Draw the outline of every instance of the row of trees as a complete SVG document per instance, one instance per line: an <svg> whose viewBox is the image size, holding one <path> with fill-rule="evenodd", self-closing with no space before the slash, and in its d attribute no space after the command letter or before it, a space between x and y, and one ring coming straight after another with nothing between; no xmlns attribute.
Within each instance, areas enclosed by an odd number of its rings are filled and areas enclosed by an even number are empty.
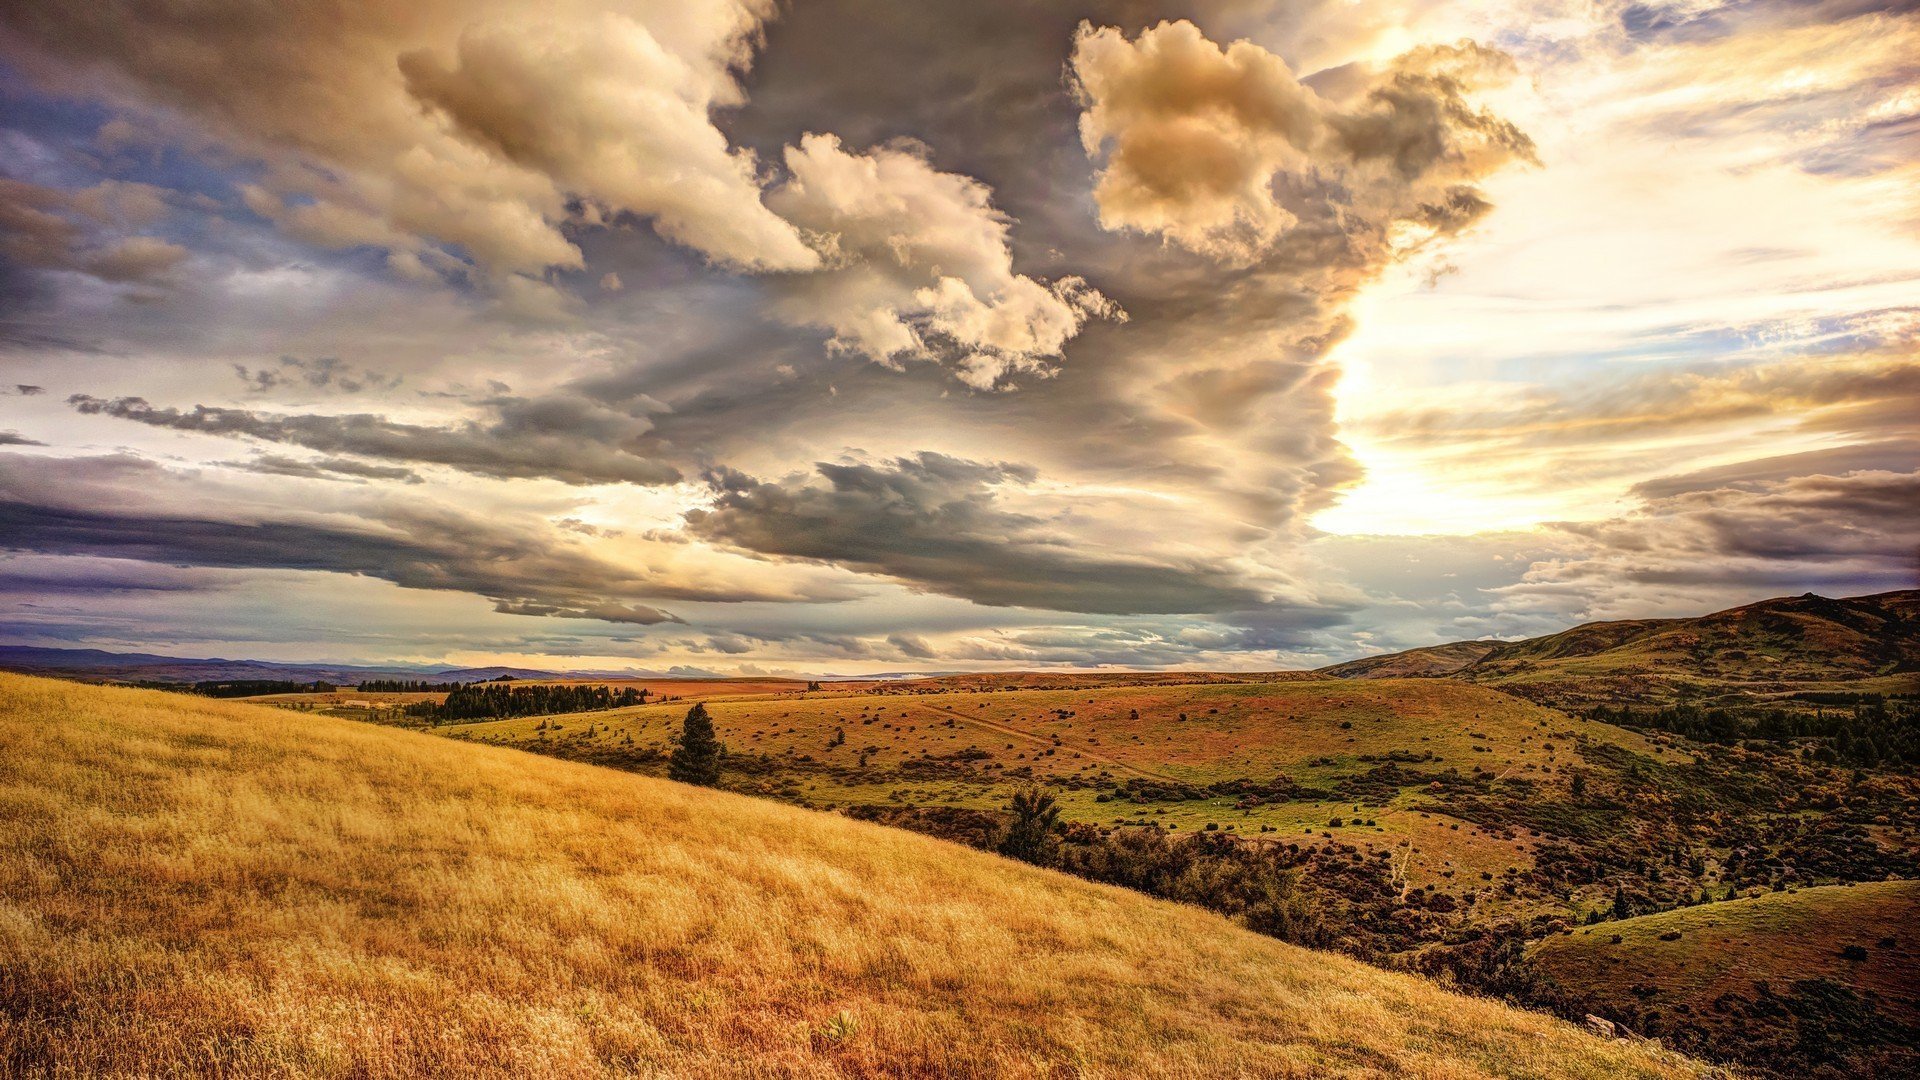
<svg viewBox="0 0 1920 1080"><path fill-rule="evenodd" d="M223 680L197 682L191 685L191 692L204 696L219 698L235 698L279 694L312 693L330 693L336 689L334 684L318 681L308 683L279 680Z"/></svg>
<svg viewBox="0 0 1920 1080"><path fill-rule="evenodd" d="M407 715L436 722L508 718L566 713L602 711L645 704L651 692L644 688L624 687L616 690L603 685L511 685L489 683L460 685L451 690L441 702L421 702L406 706Z"/></svg>

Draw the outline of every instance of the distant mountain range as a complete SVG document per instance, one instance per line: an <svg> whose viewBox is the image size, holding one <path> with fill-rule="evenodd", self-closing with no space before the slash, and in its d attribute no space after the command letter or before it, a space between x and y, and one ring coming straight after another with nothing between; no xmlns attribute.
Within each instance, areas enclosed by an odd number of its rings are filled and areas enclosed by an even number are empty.
<svg viewBox="0 0 1920 1080"><path fill-rule="evenodd" d="M722 673L682 667L664 671L652 669L575 669L553 670L508 666L460 667L420 664L357 665L316 662L278 662L243 659L192 658L143 653L122 653L93 649L73 649L0 645L0 671L112 682L177 682L249 681L324 682L347 686L374 680L420 680L436 682L471 682L507 677L518 679L709 679L733 677ZM812 677L821 681L887 681L957 675L964 672L930 670L853 676L826 674Z"/></svg>
<svg viewBox="0 0 1920 1080"><path fill-rule="evenodd" d="M292 663L214 658L186 658L143 653L118 653L92 649L66 649L0 645L0 670L116 681L202 682L207 681L263 680L352 684L368 680L397 679L444 681L476 681L508 676L516 678L551 678L566 674L508 666L457 668L405 665L364 666L320 663Z"/></svg>

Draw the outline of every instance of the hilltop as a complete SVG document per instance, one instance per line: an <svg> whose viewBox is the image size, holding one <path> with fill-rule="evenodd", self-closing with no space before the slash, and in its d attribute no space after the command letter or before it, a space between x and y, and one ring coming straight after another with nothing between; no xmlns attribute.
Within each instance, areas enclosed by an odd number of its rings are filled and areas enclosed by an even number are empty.
<svg viewBox="0 0 1920 1080"><path fill-rule="evenodd" d="M1899 692L1920 689L1920 590L1910 590L1833 600L1812 594L1767 600L1697 617L1589 623L1550 635L1510 643L1463 642L1367 658L1323 670L1323 674L1349 678L1375 678L1398 674L1439 674L1488 685L1560 707L1575 708L1598 703L1784 699L1825 691ZM1447 671L1440 670L1448 661L1468 657L1480 653Z"/></svg>
<svg viewBox="0 0 1920 1080"><path fill-rule="evenodd" d="M1757 1066L1797 1075L1914 1075L1920 1067L1920 991L1920 881L1889 881L1783 891L1624 919L1549 937L1530 950L1530 962L1569 1007L1592 1012L1688 1049L1728 1054ZM1821 1071L1820 1058L1836 1058Z"/></svg>
<svg viewBox="0 0 1920 1080"><path fill-rule="evenodd" d="M1369 657L1317 669L1316 674L1336 678L1392 678L1437 676L1453 674L1483 659L1503 643L1491 639L1455 642Z"/></svg>
<svg viewBox="0 0 1920 1080"><path fill-rule="evenodd" d="M0 675L0 1073L81 1075L841 1075L1186 1075L1663 1078L1701 1075L1701 1066L1645 1045L1594 1038L1571 1025L1262 937L1215 915L828 814L571 763L335 719L167 694Z"/></svg>

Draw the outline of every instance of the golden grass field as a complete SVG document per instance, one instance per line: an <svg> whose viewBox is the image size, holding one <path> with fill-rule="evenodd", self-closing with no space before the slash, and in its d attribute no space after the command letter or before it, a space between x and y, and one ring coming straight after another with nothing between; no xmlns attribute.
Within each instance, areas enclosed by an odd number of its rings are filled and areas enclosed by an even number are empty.
<svg viewBox="0 0 1920 1080"><path fill-rule="evenodd" d="M0 675L0 1073L23 1076L871 1076L1660 1077L1701 1076L1703 1067L1649 1046L1596 1039L1568 1024L1254 935L1214 915L1016 864L939 841L796 808L503 749L237 703Z"/></svg>

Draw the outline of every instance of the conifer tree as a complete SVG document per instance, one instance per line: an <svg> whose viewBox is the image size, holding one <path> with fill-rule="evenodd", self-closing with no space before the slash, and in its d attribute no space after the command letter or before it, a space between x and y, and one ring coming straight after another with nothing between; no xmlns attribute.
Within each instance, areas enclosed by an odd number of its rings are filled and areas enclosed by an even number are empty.
<svg viewBox="0 0 1920 1080"><path fill-rule="evenodd" d="M668 774L671 779L685 783L712 786L718 781L724 748L716 738L711 719L702 703L695 703L686 716L681 734L671 755Z"/></svg>

